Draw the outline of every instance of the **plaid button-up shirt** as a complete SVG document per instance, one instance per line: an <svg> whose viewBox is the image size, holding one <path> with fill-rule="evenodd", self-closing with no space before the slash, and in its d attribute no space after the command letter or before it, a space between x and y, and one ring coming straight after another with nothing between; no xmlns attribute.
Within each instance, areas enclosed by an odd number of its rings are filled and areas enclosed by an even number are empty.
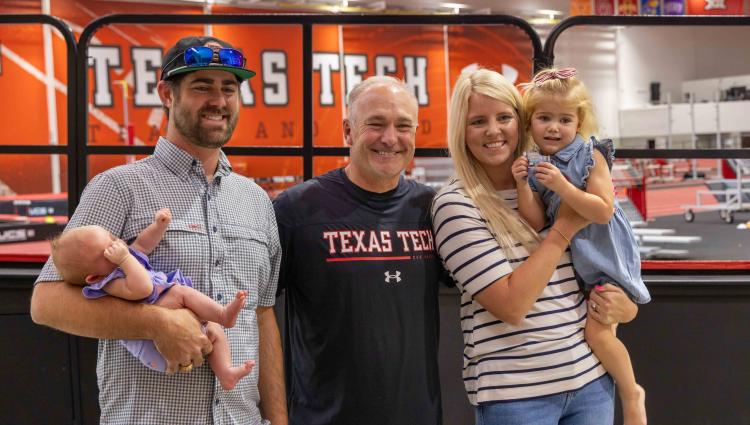
<svg viewBox="0 0 750 425"><path fill-rule="evenodd" d="M274 305L281 254L273 208L266 193L249 179L234 173L225 155L221 153L214 179L210 183L205 177L201 163L162 137L157 144L154 155L132 164L113 168L94 177L86 188L68 228L97 223L128 242L154 220L155 211L167 207L171 209L173 219L163 240L149 257L154 270L170 271L178 268L193 280L195 288L223 304L231 300L238 290L248 290L247 302L234 327L226 330L234 364L251 359L257 361L252 373L230 391L223 391L207 363L190 373L170 375L153 371L144 366L117 341L101 339L99 343L97 369L102 424L174 425L179 424L268 424L261 418L258 406L259 342L256 307ZM42 271L37 282L62 280L50 259Z"/></svg>

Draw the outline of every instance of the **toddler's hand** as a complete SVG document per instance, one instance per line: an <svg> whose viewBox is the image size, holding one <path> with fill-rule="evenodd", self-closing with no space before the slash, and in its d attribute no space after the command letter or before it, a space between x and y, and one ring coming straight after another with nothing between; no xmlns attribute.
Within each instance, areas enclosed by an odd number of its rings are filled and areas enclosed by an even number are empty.
<svg viewBox="0 0 750 425"><path fill-rule="evenodd" d="M556 166L548 162L540 162L535 165L535 178L547 188L555 192L559 192L567 182L567 180Z"/></svg>
<svg viewBox="0 0 750 425"><path fill-rule="evenodd" d="M513 162L511 171L514 179L518 185L528 184L528 159L524 156L519 157Z"/></svg>
<svg viewBox="0 0 750 425"><path fill-rule="evenodd" d="M123 263L129 254L128 246L123 241L118 239L112 242L105 250L103 254L106 259L115 264L119 266Z"/></svg>
<svg viewBox="0 0 750 425"><path fill-rule="evenodd" d="M164 208L159 210L158 210L155 215L155 222L163 225L167 225L171 222L172 218L172 216L171 212L169 208Z"/></svg>

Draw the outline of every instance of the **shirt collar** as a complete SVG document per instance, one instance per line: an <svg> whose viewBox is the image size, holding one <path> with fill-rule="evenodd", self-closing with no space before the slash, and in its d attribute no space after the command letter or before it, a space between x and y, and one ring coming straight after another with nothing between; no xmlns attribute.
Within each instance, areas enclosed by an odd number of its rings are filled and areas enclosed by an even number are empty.
<svg viewBox="0 0 750 425"><path fill-rule="evenodd" d="M553 156L561 161L566 163L570 161L573 156L584 146L584 142L580 135L577 134L573 141L553 155Z"/></svg>
<svg viewBox="0 0 750 425"><path fill-rule="evenodd" d="M155 149L153 156L180 178L186 180L191 170L195 169L202 173L202 166L201 162L163 137L159 137ZM225 177L231 173L232 167L223 151L220 151L217 167L214 177Z"/></svg>

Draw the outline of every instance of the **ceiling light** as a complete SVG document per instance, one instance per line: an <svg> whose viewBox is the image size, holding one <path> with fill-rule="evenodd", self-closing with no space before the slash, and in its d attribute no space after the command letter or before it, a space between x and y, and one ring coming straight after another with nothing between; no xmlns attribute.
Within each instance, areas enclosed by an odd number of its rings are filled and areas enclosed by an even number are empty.
<svg viewBox="0 0 750 425"><path fill-rule="evenodd" d="M440 3L440 6L443 7L454 9L454 10L457 9L467 8L468 6L469 5L458 3Z"/></svg>
<svg viewBox="0 0 750 425"><path fill-rule="evenodd" d="M554 21L556 20L556 16L561 15L564 13L562 12L557 10L549 9L539 9L536 13L543 15L550 21Z"/></svg>

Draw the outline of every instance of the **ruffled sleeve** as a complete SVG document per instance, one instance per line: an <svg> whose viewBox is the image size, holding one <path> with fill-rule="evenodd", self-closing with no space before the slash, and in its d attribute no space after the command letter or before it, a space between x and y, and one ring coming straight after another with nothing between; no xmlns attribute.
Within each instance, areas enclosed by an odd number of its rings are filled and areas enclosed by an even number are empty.
<svg viewBox="0 0 750 425"><path fill-rule="evenodd" d="M606 160L608 168L611 171L613 164L615 151L613 139L604 139L599 141L594 137L592 136L589 143L585 145L586 158L585 159L585 172L582 180L584 187L586 187L586 183L594 164L594 149L598 150Z"/></svg>
<svg viewBox="0 0 750 425"><path fill-rule="evenodd" d="M122 269L118 267L107 276L99 281L88 285L83 288L83 294L86 298L93 299L99 298L109 295L103 288L111 282L116 279L125 277L125 274ZM130 254L134 256L148 271L152 270L147 257L142 253L129 247Z"/></svg>
<svg viewBox="0 0 750 425"><path fill-rule="evenodd" d="M99 298L109 295L103 288L111 282L116 279L125 277L125 275L121 268L118 267L107 276L99 281L88 285L83 288L83 294L86 298L93 299Z"/></svg>
<svg viewBox="0 0 750 425"><path fill-rule="evenodd" d="M593 137L591 137L591 143L595 149L597 149L604 157L607 162L608 168L611 171L615 157L615 152L614 143L612 139L605 139L598 141Z"/></svg>

